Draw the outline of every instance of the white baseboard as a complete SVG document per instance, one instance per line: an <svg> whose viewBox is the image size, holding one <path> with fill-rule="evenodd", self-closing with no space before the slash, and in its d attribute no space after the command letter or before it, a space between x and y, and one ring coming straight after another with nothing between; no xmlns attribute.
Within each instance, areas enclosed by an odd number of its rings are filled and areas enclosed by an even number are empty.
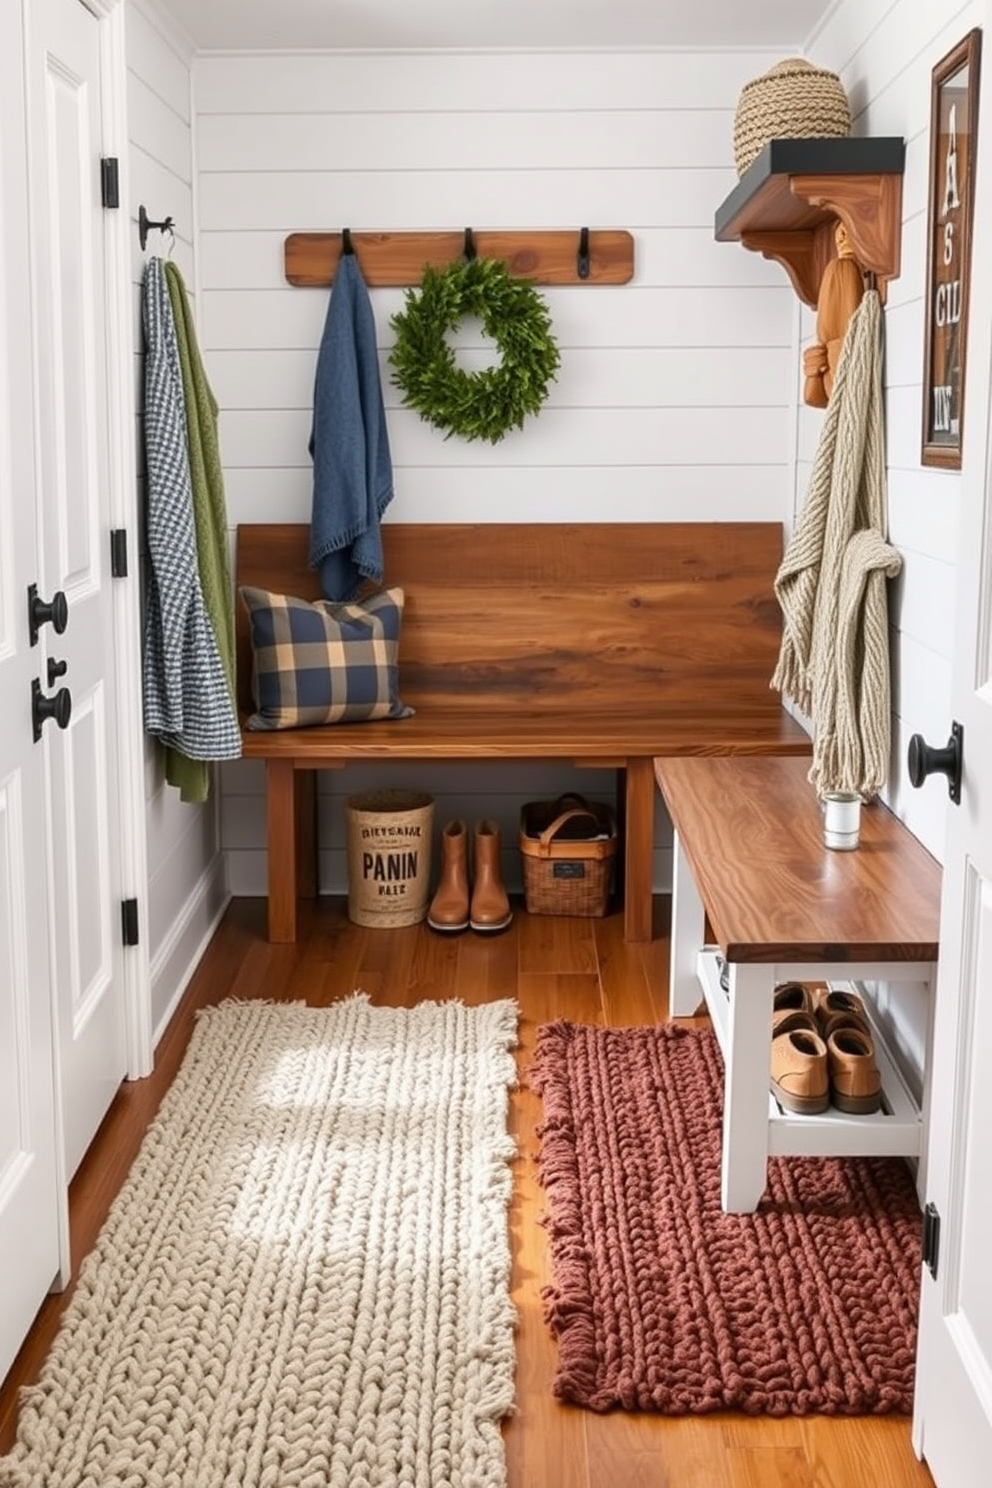
<svg viewBox="0 0 992 1488"><path fill-rule="evenodd" d="M231 899L227 884L224 855L219 853L201 876L173 923L168 934L150 963L153 1046L157 1046Z"/></svg>

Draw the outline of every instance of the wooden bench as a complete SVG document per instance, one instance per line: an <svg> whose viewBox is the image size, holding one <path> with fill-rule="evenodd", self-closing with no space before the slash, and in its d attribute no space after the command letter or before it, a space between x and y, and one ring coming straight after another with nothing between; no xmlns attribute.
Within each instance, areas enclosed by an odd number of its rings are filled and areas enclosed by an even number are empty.
<svg viewBox="0 0 992 1488"><path fill-rule="evenodd" d="M406 600L400 647L400 693L417 712L408 719L269 732L243 730L244 757L266 761L269 939L280 943L295 940L297 896L315 894L314 772L367 761L548 759L617 770L625 937L636 942L652 939L654 758L676 755L809 753L810 741L769 688L779 645L780 617L772 586L782 549L782 527L767 523L387 524L383 526L386 584L403 586ZM320 597L316 579L307 564L309 530L305 524L250 524L237 528L236 582L306 599ZM245 606L237 602L239 702L243 719L251 710L251 655Z"/></svg>
<svg viewBox="0 0 992 1488"><path fill-rule="evenodd" d="M723 1054L725 1077L722 1160L722 1202L725 1210L753 1211L765 1188L769 1155L900 1155L919 1159L919 1191L925 1193L926 1068L922 1102L915 1101L877 1026L873 1031L883 1090L883 1110L873 1115L848 1115L832 1108L823 1115L796 1115L778 1108L768 1089L774 987L786 981L919 982L933 990L938 952L941 879L939 866L894 814L878 802L862 810L859 848L836 852L824 846L822 814L803 759L674 759L658 760L655 773L676 831L669 1005L671 1016L692 1016L703 994ZM717 949L728 970L726 991L721 984ZM710 926L716 944L704 946L705 926Z"/></svg>

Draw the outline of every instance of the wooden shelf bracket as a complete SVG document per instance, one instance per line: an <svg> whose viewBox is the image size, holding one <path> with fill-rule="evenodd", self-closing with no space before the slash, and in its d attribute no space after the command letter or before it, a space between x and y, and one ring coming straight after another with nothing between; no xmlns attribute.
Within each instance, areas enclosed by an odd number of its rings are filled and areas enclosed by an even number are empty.
<svg viewBox="0 0 992 1488"><path fill-rule="evenodd" d="M771 140L716 214L715 235L720 241L736 241L783 266L798 296L815 310L824 269L836 255L835 232L838 222L843 223L856 259L864 273L873 272L883 302L888 281L899 276L901 261L901 222L904 140L892 138L846 139Z"/></svg>
<svg viewBox="0 0 992 1488"><path fill-rule="evenodd" d="M789 179L790 189L795 196L830 215L813 229L788 233L741 232L741 244L781 264L801 299L815 309L824 268L835 255L835 231L838 220L846 227L854 255L863 271L875 273L880 296L884 303L888 281L899 276L901 255L901 177L879 174L848 177L795 175Z"/></svg>
<svg viewBox="0 0 992 1488"><path fill-rule="evenodd" d="M368 287L412 287L420 284L425 266L441 269L463 257L467 231L352 232L345 228L342 232L293 233L284 240L285 279L292 285L303 287L330 286L341 254L343 235L347 232ZM625 230L473 230L470 237L478 257L501 259L513 276L544 285L612 285L630 282L634 268L634 237Z"/></svg>

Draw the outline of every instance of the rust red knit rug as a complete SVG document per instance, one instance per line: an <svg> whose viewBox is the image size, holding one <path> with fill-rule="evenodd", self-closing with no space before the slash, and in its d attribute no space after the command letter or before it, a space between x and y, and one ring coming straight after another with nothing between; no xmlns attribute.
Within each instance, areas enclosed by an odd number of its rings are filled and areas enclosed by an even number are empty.
<svg viewBox="0 0 992 1488"><path fill-rule="evenodd" d="M562 1022L541 1027L530 1082L544 1100L539 1171L547 1202L553 1282L545 1291L546 1316L559 1347L555 1395L601 1412L617 1407L681 1414L731 1410L774 1415L869 1414L911 1411L920 1277L920 1211L907 1166L898 1159L772 1159L767 1192L755 1215L724 1214L719 1206L723 1062L713 1032L670 1025L611 1030Z"/></svg>

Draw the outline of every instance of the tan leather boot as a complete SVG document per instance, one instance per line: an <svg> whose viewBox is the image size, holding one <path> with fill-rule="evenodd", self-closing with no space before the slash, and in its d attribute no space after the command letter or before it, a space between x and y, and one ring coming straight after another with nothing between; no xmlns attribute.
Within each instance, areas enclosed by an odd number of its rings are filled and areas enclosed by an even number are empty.
<svg viewBox="0 0 992 1488"><path fill-rule="evenodd" d="M481 933L497 933L506 929L512 921L512 912L507 894L502 881L500 855L501 848L499 827L493 820L483 820L476 825L474 841L474 880L471 899L470 916L471 929Z"/></svg>
<svg viewBox="0 0 992 1488"><path fill-rule="evenodd" d="M428 910L427 923L432 930L442 933L460 933L469 927L469 890L467 853L468 839L465 821L457 819L446 823L441 836L441 864L438 885Z"/></svg>

